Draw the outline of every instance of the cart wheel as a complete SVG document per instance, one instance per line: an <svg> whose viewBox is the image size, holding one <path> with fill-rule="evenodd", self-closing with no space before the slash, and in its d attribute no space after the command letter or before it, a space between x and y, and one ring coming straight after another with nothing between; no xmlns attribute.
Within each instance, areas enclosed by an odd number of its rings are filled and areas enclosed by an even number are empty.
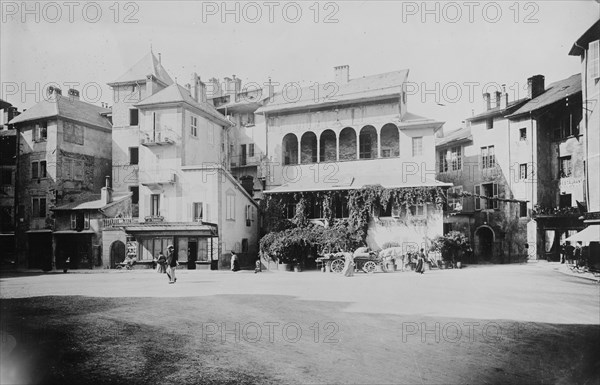
<svg viewBox="0 0 600 385"><path fill-rule="evenodd" d="M368 261L364 264L363 269L366 273L374 273L376 269L376 264L372 261Z"/></svg>
<svg viewBox="0 0 600 385"><path fill-rule="evenodd" d="M335 272L336 273L341 273L343 270L345 263L346 262L342 259L335 259L331 264L331 271Z"/></svg>

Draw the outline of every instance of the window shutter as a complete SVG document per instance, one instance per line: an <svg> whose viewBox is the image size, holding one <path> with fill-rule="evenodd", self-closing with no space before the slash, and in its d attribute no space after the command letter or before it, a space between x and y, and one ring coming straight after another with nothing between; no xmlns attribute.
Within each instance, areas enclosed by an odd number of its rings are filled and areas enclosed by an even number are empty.
<svg viewBox="0 0 600 385"><path fill-rule="evenodd" d="M475 187L474 185L474 190L475 198L474 196L475 206L475 210L481 210L481 198L477 197L480 195L481 188L480 185L476 185Z"/></svg>
<svg viewBox="0 0 600 385"><path fill-rule="evenodd" d="M90 227L90 216L89 212L85 212L84 215L84 229L89 229Z"/></svg>
<svg viewBox="0 0 600 385"><path fill-rule="evenodd" d="M207 222L211 222L210 209L210 207L208 203L206 203L204 209L203 216L203 220Z"/></svg>
<svg viewBox="0 0 600 385"><path fill-rule="evenodd" d="M75 230L76 228L76 215L75 213L71 213L70 218L71 222L71 226L70 226L72 230Z"/></svg>
<svg viewBox="0 0 600 385"><path fill-rule="evenodd" d="M494 198L498 198L498 184L494 183L493 184L493 196ZM497 199L494 199L493 202L493 209L498 209L498 203L499 203Z"/></svg>
<svg viewBox="0 0 600 385"><path fill-rule="evenodd" d="M192 203L186 203L186 208L188 215L189 221L191 222L195 221L194 214L194 204Z"/></svg>

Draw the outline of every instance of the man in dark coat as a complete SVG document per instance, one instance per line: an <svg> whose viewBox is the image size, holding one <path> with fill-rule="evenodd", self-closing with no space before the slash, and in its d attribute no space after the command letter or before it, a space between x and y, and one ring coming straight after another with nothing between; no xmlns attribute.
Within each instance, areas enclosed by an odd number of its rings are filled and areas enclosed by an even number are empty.
<svg viewBox="0 0 600 385"><path fill-rule="evenodd" d="M178 265L177 256L174 252L174 247L173 245L169 245L167 249L167 275L169 279L169 283L172 284L176 282L175 272L176 268Z"/></svg>

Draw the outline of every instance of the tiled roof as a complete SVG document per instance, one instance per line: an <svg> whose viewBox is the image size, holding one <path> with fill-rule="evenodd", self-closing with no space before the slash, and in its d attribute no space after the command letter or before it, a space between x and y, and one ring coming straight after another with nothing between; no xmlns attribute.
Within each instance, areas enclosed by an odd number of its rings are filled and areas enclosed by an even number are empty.
<svg viewBox="0 0 600 385"><path fill-rule="evenodd" d="M60 211L83 210L95 210L105 208L117 203L131 196L131 192L127 194L118 196L113 196L112 202L106 204L100 199L101 195L99 194L94 194L87 196L87 197L64 205L58 206L52 209L54 211Z"/></svg>
<svg viewBox="0 0 600 385"><path fill-rule="evenodd" d="M583 52L583 48L587 49L589 42L594 41L599 39L600 33L600 18L580 37L579 37L575 43L571 48L569 52L569 56L570 55L580 56Z"/></svg>
<svg viewBox="0 0 600 385"><path fill-rule="evenodd" d="M339 173L330 181L326 178L315 181L315 178L307 173L301 174L300 179L296 181L284 184L264 192L267 193L285 193L290 192L313 191L350 190L359 189L365 186L376 185L380 185L385 188L435 187L448 187L453 185L450 183L444 183L428 177L422 177L420 173L407 173L403 174L401 169L393 169L385 168L386 173L371 172L367 174L347 174Z"/></svg>
<svg viewBox="0 0 600 385"><path fill-rule="evenodd" d="M408 76L408 70L397 71L358 78L349 80L347 84L338 84L336 89L332 88L330 83L320 84L317 95L314 84L310 86L298 89L293 87L288 87L286 92L275 93L273 100L268 103L257 110L257 113L264 113L329 106L361 101L382 99L388 97L401 96L404 84ZM300 96L295 96L298 91Z"/></svg>
<svg viewBox="0 0 600 385"><path fill-rule="evenodd" d="M550 105L559 101L571 95L581 92L582 88L581 81L581 74L577 74L567 78L556 82L549 85L545 92L535 98L530 100L516 111L512 113L509 117L513 117L534 111Z"/></svg>
<svg viewBox="0 0 600 385"><path fill-rule="evenodd" d="M471 129L467 127L460 128L462 129L451 132L444 136L436 139L436 147L439 147L459 142L464 141L472 140Z"/></svg>
<svg viewBox="0 0 600 385"><path fill-rule="evenodd" d="M228 126L233 125L233 123L226 119L223 115L219 113L213 105L208 103L201 103L194 100L186 88L175 83L168 87L146 98L134 106L138 107L142 107L170 103L185 103L195 108L200 110L210 117L222 124Z"/></svg>
<svg viewBox="0 0 600 385"><path fill-rule="evenodd" d="M111 85L121 83L129 83L139 81L145 81L148 75L152 75L167 85L171 85L173 81L160 62L152 52L150 52L116 80L107 84Z"/></svg>
<svg viewBox="0 0 600 385"><path fill-rule="evenodd" d="M9 123L14 124L51 117L60 117L102 128L110 130L112 127L108 119L100 115L111 111L68 96L57 95L55 94L50 97L41 101L11 120Z"/></svg>
<svg viewBox="0 0 600 385"><path fill-rule="evenodd" d="M507 114L509 114L528 100L526 97L521 99L515 100L507 103L507 107L504 109L497 107L492 108L479 114L473 116L466 119L468 121L474 121L493 116L504 116Z"/></svg>
<svg viewBox="0 0 600 385"><path fill-rule="evenodd" d="M12 106L12 104L8 102L1 99L0 100L0 109L4 109Z"/></svg>

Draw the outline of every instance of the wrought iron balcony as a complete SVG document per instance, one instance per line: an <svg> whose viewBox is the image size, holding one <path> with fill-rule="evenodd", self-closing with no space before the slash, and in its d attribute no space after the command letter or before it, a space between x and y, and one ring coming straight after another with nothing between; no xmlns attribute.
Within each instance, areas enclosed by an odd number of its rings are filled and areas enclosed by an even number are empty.
<svg viewBox="0 0 600 385"><path fill-rule="evenodd" d="M168 129L164 129L162 130L144 131L140 132L140 144L147 147L158 146L171 145L175 143L175 134L172 130Z"/></svg>

